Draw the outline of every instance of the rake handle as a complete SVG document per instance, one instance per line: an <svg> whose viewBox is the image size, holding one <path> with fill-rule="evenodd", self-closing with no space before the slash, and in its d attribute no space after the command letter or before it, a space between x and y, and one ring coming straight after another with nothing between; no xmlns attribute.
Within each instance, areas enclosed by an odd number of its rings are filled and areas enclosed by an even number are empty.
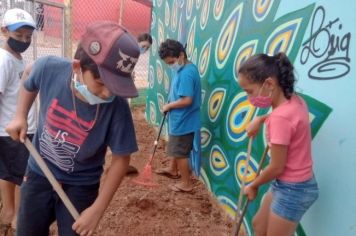
<svg viewBox="0 0 356 236"><path fill-rule="evenodd" d="M247 211L249 205L251 201L249 200L247 200L244 206L243 205L242 211L240 214L238 213L239 209L238 208L236 213L237 217L238 215L240 216L238 220L233 229L233 236L238 236L239 234L240 229L243 221L243 219ZM267 145L263 152L261 160L260 160L256 175L256 177L259 176L260 173L262 169L262 166L266 158L269 148L269 146Z"/></svg>
<svg viewBox="0 0 356 236"><path fill-rule="evenodd" d="M248 199L242 209L241 215L238 220L238 221L233 230L233 236L238 236L240 231L241 226L243 221L244 216L246 213L250 202Z"/></svg>
<svg viewBox="0 0 356 236"><path fill-rule="evenodd" d="M248 143L247 157L246 157L244 173L243 172L243 177L240 188L240 194L238 200L237 209L240 209L242 204L243 195L243 191L245 186L245 183L248 172L250 159L251 159L251 154L253 139L254 138L250 137ZM236 215L235 220L237 219L238 215Z"/></svg>
<svg viewBox="0 0 356 236"><path fill-rule="evenodd" d="M149 160L149 164L151 164L157 148L159 139L160 139L160 137L163 127L167 114L167 112L165 112L161 122L158 134L154 142L154 147L153 152Z"/></svg>
<svg viewBox="0 0 356 236"><path fill-rule="evenodd" d="M77 220L80 216L78 212L66 194L63 190L61 186L55 178L45 162L36 149L28 138L26 138L24 144L30 153L34 158L36 162L56 192L74 219Z"/></svg>

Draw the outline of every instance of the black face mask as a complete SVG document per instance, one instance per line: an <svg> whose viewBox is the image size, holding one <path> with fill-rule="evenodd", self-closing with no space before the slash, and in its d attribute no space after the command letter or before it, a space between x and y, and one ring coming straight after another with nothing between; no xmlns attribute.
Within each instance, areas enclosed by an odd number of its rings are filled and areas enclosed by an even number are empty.
<svg viewBox="0 0 356 236"><path fill-rule="evenodd" d="M11 37L10 36L7 42L7 43L12 50L16 52L21 53L27 50L31 43L31 41L29 42L23 42L15 39Z"/></svg>

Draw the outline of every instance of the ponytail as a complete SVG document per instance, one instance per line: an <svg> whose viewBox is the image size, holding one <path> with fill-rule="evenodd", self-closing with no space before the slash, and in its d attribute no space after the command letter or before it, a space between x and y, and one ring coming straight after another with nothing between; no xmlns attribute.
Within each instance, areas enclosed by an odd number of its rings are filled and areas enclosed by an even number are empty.
<svg viewBox="0 0 356 236"><path fill-rule="evenodd" d="M279 71L279 76L277 76L280 87L281 87L286 98L290 99L290 98L294 92L294 81L295 83L294 67L288 58L285 53L281 52L274 56L276 61L277 66Z"/></svg>

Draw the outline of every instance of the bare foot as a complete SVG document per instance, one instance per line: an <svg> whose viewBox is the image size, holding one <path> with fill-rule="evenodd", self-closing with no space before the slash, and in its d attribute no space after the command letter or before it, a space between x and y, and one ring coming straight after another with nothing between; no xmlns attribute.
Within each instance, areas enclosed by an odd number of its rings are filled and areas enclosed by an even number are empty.
<svg viewBox="0 0 356 236"><path fill-rule="evenodd" d="M10 224L12 223L13 215L12 213L7 213L2 210L1 214L0 215L0 222L3 224Z"/></svg>
<svg viewBox="0 0 356 236"><path fill-rule="evenodd" d="M155 169L155 173L160 174L165 174L167 173L173 176L177 176L178 174L178 170L173 170L169 167L164 167L166 168L160 168L156 170Z"/></svg>

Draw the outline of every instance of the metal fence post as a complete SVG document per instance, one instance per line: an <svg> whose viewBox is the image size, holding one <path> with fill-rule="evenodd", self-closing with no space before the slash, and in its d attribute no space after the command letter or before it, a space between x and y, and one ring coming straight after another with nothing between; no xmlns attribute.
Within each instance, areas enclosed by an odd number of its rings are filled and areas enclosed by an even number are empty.
<svg viewBox="0 0 356 236"><path fill-rule="evenodd" d="M64 17L63 15L64 21L63 20L64 25L63 38L64 38L63 42L64 56L68 58L72 58L72 0L64 0Z"/></svg>
<svg viewBox="0 0 356 236"><path fill-rule="evenodd" d="M125 0L120 0L120 7L119 12L120 10L119 15L119 25L122 25L123 12L125 4Z"/></svg>
<svg viewBox="0 0 356 236"><path fill-rule="evenodd" d="M37 52L38 45L37 43L38 39L37 34L34 34L33 37L33 44L32 42L33 50L33 60L34 62L37 58L38 57ZM31 13L34 19L36 19L35 16L35 3L36 2L32 1L31 8Z"/></svg>

